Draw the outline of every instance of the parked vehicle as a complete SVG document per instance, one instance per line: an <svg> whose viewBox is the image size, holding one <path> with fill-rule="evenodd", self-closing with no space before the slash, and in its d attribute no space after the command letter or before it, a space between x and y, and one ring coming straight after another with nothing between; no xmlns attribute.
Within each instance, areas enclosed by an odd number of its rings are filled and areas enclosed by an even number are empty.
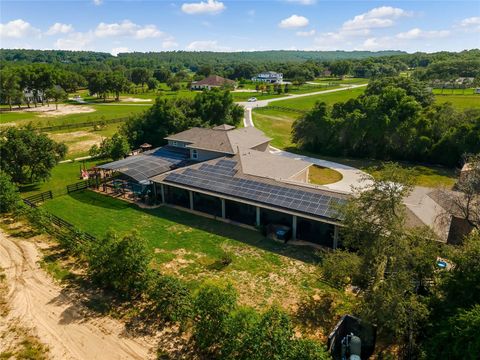
<svg viewBox="0 0 480 360"><path fill-rule="evenodd" d="M256 102L257 100L257 98L253 97L252 97L248 99L248 102Z"/></svg>

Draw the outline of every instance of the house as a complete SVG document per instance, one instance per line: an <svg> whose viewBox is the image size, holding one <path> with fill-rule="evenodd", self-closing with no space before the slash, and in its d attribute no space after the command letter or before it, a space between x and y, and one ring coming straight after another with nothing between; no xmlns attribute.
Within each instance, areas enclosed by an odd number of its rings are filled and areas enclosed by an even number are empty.
<svg viewBox="0 0 480 360"><path fill-rule="evenodd" d="M275 84L282 84L283 82L283 75L284 74L271 71L266 71L268 72L263 72L252 78L252 81L257 82L263 82Z"/></svg>
<svg viewBox="0 0 480 360"><path fill-rule="evenodd" d="M191 85L191 90L202 90L206 89L209 90L213 88L236 88L236 82L232 80L221 77L217 75L212 75L208 77L199 81L194 81Z"/></svg>
<svg viewBox="0 0 480 360"><path fill-rule="evenodd" d="M322 77L328 77L332 76L332 72L330 70L326 69L322 71L321 74Z"/></svg>
<svg viewBox="0 0 480 360"><path fill-rule="evenodd" d="M433 230L439 241L449 244L458 244L462 242L464 237L470 233L473 229L472 225L466 220L461 210L453 199L460 194L459 192L419 187L415 187L411 194L404 201L407 211L407 226L413 228L413 227L426 226Z"/></svg>
<svg viewBox="0 0 480 360"><path fill-rule="evenodd" d="M271 229L276 226L287 229L292 239L303 240L329 247L336 247L338 242L338 230L342 223L337 207L347 201L348 194L329 190L321 186L309 184L308 178L310 163L300 160L277 156L268 152L270 139L257 129L252 127L236 129L232 126L224 124L210 129L202 128L193 128L164 138L169 142L165 146L117 161L97 166L100 170L116 172L124 179L142 184L149 183L156 202L227 222L252 228Z"/></svg>

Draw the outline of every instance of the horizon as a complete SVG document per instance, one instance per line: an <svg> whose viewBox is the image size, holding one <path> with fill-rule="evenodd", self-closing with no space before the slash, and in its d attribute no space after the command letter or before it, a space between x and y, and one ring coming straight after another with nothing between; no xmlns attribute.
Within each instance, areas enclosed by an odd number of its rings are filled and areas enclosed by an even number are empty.
<svg viewBox="0 0 480 360"><path fill-rule="evenodd" d="M285 0L254 2L207 0L161 1L118 1L100 0L67 2L11 1L1 3L2 17L0 27L1 48L8 49L93 51L113 54L136 52L201 51L228 53L266 51L402 51L408 53L422 52L429 53L444 51L456 52L480 48L480 4L475 1L424 1L412 2L390 1L347 1Z"/></svg>

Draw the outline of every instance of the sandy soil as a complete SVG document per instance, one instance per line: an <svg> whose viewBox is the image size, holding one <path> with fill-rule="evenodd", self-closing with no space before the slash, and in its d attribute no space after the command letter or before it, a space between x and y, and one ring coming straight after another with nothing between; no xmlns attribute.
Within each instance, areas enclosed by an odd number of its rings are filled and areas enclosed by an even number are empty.
<svg viewBox="0 0 480 360"><path fill-rule="evenodd" d="M57 111L54 104L50 104L50 106L47 105L28 108L23 108L17 112L38 112L40 117L54 117L80 113L88 113L96 111L95 109L89 106L81 105L75 105L59 104Z"/></svg>
<svg viewBox="0 0 480 360"><path fill-rule="evenodd" d="M57 142L64 142L68 147L68 154L76 154L82 152L87 151L94 145L99 145L104 137L94 132L84 131L73 131L75 132L63 133L52 133L48 136L53 140Z"/></svg>
<svg viewBox="0 0 480 360"><path fill-rule="evenodd" d="M121 102L150 102L153 100L151 99L144 99L138 98L129 97L125 98L121 98Z"/></svg>
<svg viewBox="0 0 480 360"><path fill-rule="evenodd" d="M104 317L89 317L84 315L89 312L80 305L71 299L61 286L55 283L38 265L40 258L38 245L30 241L13 238L0 231L0 266L4 269L9 289L7 296L7 304L10 309L9 313L1 322L18 321L24 326L32 327L41 342L49 347L49 356L53 359L83 359L87 360L100 359L146 359L154 357L153 352L155 341L150 338L131 337L126 331L122 323L113 319ZM9 344L0 344L0 352L2 347Z"/></svg>

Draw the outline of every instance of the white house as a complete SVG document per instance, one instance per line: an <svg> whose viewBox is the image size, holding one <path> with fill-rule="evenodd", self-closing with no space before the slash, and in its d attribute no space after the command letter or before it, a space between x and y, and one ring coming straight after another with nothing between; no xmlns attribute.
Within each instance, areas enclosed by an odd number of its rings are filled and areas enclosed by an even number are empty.
<svg viewBox="0 0 480 360"><path fill-rule="evenodd" d="M276 83L274 84L282 83L283 81L283 75L284 74L271 71L267 71L269 72L263 72L252 78L252 81L257 82Z"/></svg>

